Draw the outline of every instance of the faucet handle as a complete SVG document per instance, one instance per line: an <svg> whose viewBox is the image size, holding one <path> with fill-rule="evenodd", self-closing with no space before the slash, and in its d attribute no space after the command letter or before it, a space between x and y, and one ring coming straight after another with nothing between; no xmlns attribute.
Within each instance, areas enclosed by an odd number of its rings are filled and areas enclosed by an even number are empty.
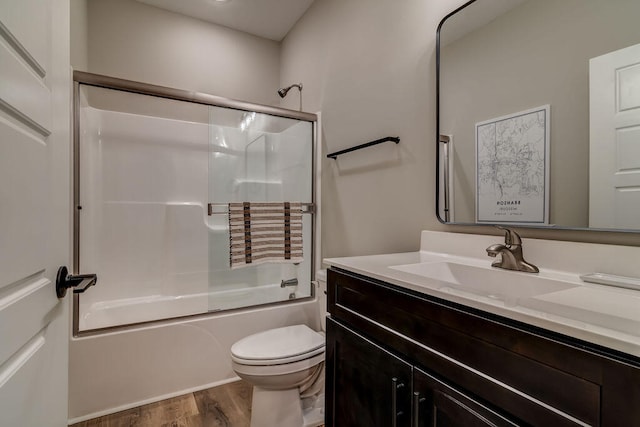
<svg viewBox="0 0 640 427"><path fill-rule="evenodd" d="M511 229L496 224L496 228L500 229L505 231L505 245L508 246L517 245L521 245L522 243L521 237L520 237L518 233Z"/></svg>

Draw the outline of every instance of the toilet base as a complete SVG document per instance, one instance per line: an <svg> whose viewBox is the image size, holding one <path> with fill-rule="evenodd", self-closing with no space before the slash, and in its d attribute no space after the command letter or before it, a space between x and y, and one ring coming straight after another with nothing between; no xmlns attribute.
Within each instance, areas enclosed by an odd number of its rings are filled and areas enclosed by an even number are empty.
<svg viewBox="0 0 640 427"><path fill-rule="evenodd" d="M300 402L299 391L297 387L292 389L284 390L267 390L254 385L252 401L251 427L303 427L303 414Z"/></svg>
<svg viewBox="0 0 640 427"><path fill-rule="evenodd" d="M303 411L303 427L316 427L324 425L324 393L322 396L322 405L318 407L314 407L307 409Z"/></svg>
<svg viewBox="0 0 640 427"><path fill-rule="evenodd" d="M318 397L318 401L303 411L298 388L286 390L269 390L254 386L253 390L251 420L250 427L316 427L324 424L324 392Z"/></svg>

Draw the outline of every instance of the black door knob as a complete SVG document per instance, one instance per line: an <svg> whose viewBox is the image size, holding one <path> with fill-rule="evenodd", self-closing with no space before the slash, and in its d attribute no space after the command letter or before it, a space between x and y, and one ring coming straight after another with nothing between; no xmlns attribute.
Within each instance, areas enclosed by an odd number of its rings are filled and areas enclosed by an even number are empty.
<svg viewBox="0 0 640 427"><path fill-rule="evenodd" d="M82 293L88 289L91 286L95 285L97 281L97 274L84 274L72 275L68 274L67 266L61 266L58 270L56 278L56 293L58 298L63 298L66 294L68 288L74 288L73 293Z"/></svg>

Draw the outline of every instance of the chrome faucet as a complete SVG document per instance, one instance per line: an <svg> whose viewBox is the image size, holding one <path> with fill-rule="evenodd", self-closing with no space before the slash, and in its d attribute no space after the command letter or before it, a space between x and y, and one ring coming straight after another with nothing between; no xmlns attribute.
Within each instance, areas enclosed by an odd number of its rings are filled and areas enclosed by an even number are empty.
<svg viewBox="0 0 640 427"><path fill-rule="evenodd" d="M499 226L496 227L505 231L505 244L495 244L490 246L486 249L488 256L495 257L499 254L501 255L501 259L492 263L492 267L502 268L505 269L533 273L538 273L539 271L538 267L525 261L523 257L522 246L522 241L519 235L513 230Z"/></svg>

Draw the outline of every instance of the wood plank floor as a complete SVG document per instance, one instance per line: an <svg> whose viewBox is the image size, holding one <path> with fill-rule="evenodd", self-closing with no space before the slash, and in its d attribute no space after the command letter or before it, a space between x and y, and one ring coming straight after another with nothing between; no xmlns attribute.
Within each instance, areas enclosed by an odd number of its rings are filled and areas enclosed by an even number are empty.
<svg viewBox="0 0 640 427"><path fill-rule="evenodd" d="M162 401L141 406L113 414L74 424L70 427L217 427L250 427L252 389L250 385L242 380L213 388L183 395Z"/></svg>
<svg viewBox="0 0 640 427"><path fill-rule="evenodd" d="M72 427L214 427L249 427L250 423L252 389L250 385L243 381L239 381L209 389L183 395L162 401L134 408L113 414L74 424Z"/></svg>

